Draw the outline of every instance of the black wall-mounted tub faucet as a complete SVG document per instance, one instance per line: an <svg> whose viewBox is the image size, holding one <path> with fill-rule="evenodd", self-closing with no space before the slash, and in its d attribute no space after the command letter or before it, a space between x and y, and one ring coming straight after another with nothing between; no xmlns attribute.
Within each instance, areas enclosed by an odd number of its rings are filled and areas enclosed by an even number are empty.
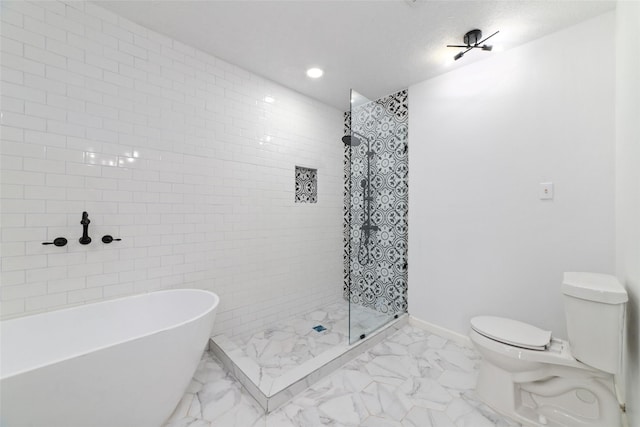
<svg viewBox="0 0 640 427"><path fill-rule="evenodd" d="M88 228L90 221L88 218L88 214L85 210L82 214L82 219L80 223L83 225L83 234L82 236L79 240L80 244L81 244L85 245L90 243L91 239L88 235Z"/></svg>

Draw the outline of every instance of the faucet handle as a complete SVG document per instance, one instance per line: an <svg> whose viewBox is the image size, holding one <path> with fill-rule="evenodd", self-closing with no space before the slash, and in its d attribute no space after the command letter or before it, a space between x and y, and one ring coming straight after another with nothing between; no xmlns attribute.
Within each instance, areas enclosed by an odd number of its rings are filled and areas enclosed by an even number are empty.
<svg viewBox="0 0 640 427"><path fill-rule="evenodd" d="M53 240L53 242L43 242L42 245L50 245L52 244L58 247L61 247L66 245L68 241L67 240L66 238L62 237L58 237Z"/></svg>
<svg viewBox="0 0 640 427"><path fill-rule="evenodd" d="M113 241L119 241L123 240L119 238L114 238L110 235L104 235L102 238L102 242L106 244L108 244L112 242Z"/></svg>

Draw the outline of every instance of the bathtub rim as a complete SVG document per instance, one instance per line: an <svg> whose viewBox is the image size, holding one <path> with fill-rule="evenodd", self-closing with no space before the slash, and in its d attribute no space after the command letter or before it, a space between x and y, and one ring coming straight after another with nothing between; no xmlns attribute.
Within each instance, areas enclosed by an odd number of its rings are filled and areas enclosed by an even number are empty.
<svg viewBox="0 0 640 427"><path fill-rule="evenodd" d="M0 336L2 333L2 324L6 322L18 321L27 317L38 317L47 315L56 312L64 312L92 305L104 304L105 305L116 303L121 300L142 298L151 294L172 293L177 293L187 291L190 293L203 293L208 294L213 297L213 303L207 310L185 320L167 327L156 329L149 333L145 334L138 334L122 340L112 342L106 345L98 346L94 347L87 351L83 351L72 354L66 357L53 358L45 363L35 364L25 369L16 370L7 375L0 368L0 381L7 380L16 376L37 370L52 365L60 363L89 354L134 341L144 337L151 336L177 328L196 321L208 315L218 307L220 300L219 296L215 292L203 289L189 288L176 288L142 293L115 298L86 304L81 304L57 310L48 311L27 316L23 316L5 320L0 322Z"/></svg>

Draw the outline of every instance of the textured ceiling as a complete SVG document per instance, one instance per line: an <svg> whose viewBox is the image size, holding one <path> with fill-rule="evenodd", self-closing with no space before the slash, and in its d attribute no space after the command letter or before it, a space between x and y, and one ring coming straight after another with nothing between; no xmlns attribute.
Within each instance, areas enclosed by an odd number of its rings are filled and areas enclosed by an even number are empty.
<svg viewBox="0 0 640 427"><path fill-rule="evenodd" d="M343 110L349 109L349 89L353 88L369 98L378 98L439 74L501 52L472 51L459 61L451 60L459 50L445 47L446 44L461 44L463 33L474 28L480 28L486 36L498 30L499 34L491 39L491 44L507 49L546 35L615 8L614 1L564 0L529 1L430 1L426 0L348 1L239 1L100 1L96 3L139 24L240 66L257 74ZM311 65L325 69L324 78L312 81L304 73Z"/></svg>

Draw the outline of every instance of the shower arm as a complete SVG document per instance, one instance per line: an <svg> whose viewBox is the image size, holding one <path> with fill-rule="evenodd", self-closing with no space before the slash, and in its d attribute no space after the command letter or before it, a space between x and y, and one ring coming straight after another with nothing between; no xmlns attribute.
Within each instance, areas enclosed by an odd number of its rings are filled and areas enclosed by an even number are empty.
<svg viewBox="0 0 640 427"><path fill-rule="evenodd" d="M367 140L367 142L369 142L369 138L366 136L356 131L351 131L350 133L362 139Z"/></svg>

